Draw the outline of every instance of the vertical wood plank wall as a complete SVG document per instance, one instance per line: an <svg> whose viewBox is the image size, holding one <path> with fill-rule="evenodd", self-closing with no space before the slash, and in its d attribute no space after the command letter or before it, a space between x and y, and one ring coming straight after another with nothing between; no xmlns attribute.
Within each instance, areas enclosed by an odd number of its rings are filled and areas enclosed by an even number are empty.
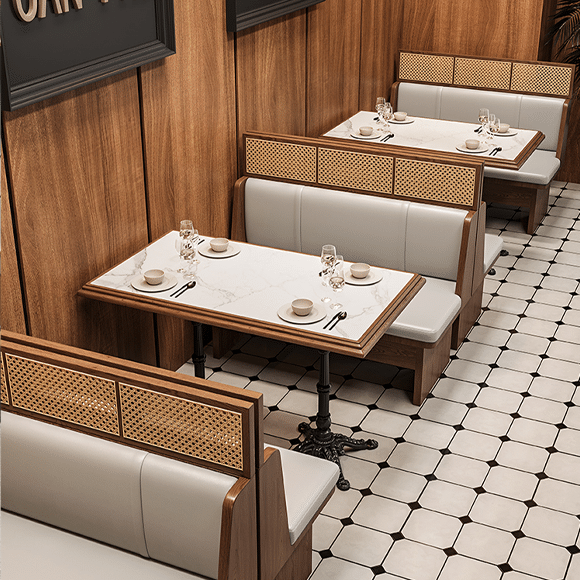
<svg viewBox="0 0 580 580"><path fill-rule="evenodd" d="M7 180L2 183L2 252L4 276L2 298L2 328L21 331L24 325L34 336L176 369L191 353L190 327L173 320L79 299L75 291L94 276L177 225L180 219L191 218L203 234L228 235L232 187L238 174L240 135L251 129L316 136L360 109L373 109L376 96L390 94L398 48L535 60L541 52L540 37L548 0L492 3L487 0L401 0L327 0L310 8L236 34L225 32L225 3L221 0L174 0L177 55L3 116L2 122ZM572 120L567 158L559 178L580 182L579 168L571 163L579 129L577 114ZM11 231L10 210L14 213L15 233ZM21 268L16 265L15 239Z"/></svg>

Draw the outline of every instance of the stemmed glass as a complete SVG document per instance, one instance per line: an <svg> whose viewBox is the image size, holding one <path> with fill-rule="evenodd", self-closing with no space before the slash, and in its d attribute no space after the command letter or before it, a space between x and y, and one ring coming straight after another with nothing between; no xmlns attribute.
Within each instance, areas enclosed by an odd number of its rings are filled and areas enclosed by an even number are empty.
<svg viewBox="0 0 580 580"><path fill-rule="evenodd" d="M327 244L329 245L323 245L321 253L321 261L323 268L321 272L322 280L322 284L326 286L331 275L334 264L336 260L336 249L334 245ZM329 302L332 298L325 296L321 298L322 302Z"/></svg>
<svg viewBox="0 0 580 580"><path fill-rule="evenodd" d="M482 133L484 131L486 123L488 122L489 116L489 109L485 108L480 108L479 111L478 119L481 124L481 127L478 133Z"/></svg>
<svg viewBox="0 0 580 580"><path fill-rule="evenodd" d="M390 102L386 102L383 109L383 115L385 122L385 131L389 133L391 133L392 132L390 128L389 121L392 119L394 115L392 106Z"/></svg>
<svg viewBox="0 0 580 580"><path fill-rule="evenodd" d="M344 263L342 255L337 255L329 279L329 285L335 293L341 292L345 284L344 273ZM342 308L342 304L341 304L336 301L330 304L330 308L334 309L338 309Z"/></svg>
<svg viewBox="0 0 580 580"><path fill-rule="evenodd" d="M198 239L198 231L194 229L193 224L191 220L182 220L180 223L180 230L178 239L176 240L175 247L180 257L180 266L177 271L180 273L185 274L190 273L192 268L193 263L196 263L196 243Z"/></svg>
<svg viewBox="0 0 580 580"><path fill-rule="evenodd" d="M490 115L489 129L490 131L490 138L489 143L491 144L493 140L493 136L497 133L499 132L500 121L499 117L498 117L494 115ZM490 118L493 117L493 119Z"/></svg>
<svg viewBox="0 0 580 580"><path fill-rule="evenodd" d="M379 124L385 125L386 123L384 116L385 111L385 107L388 103L384 97L377 97L376 104L376 110L378 114ZM385 129L380 126L378 131L384 131Z"/></svg>

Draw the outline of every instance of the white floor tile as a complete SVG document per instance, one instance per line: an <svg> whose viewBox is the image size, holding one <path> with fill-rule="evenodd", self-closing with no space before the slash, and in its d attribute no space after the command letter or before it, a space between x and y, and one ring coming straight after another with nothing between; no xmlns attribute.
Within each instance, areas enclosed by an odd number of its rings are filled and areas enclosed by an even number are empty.
<svg viewBox="0 0 580 580"><path fill-rule="evenodd" d="M568 408L562 403L534 396L531 396L524 399L518 413L522 416L526 418L549 423L555 425L562 422Z"/></svg>
<svg viewBox="0 0 580 580"><path fill-rule="evenodd" d="M499 565L507 561L512 548L515 542L515 538L508 532L477 523L473 522L468 524L463 527L455 544L455 548L459 554Z"/></svg>
<svg viewBox="0 0 580 580"><path fill-rule="evenodd" d="M402 530L403 535L408 539L435 547L443 549L453 546L461 528L461 522L456 518L426 509L419 509L411 512L409 517Z"/></svg>
<svg viewBox="0 0 580 580"><path fill-rule="evenodd" d="M458 455L452 453L444 456L435 471L435 476L440 480L472 488L480 487L485 479L490 469L487 463L483 461L471 458L466 456Z"/></svg>
<svg viewBox="0 0 580 580"><path fill-rule="evenodd" d="M436 449L442 449L447 447L449 443L456 433L453 427L427 420L413 421L404 434L404 439L408 442Z"/></svg>
<svg viewBox="0 0 580 580"><path fill-rule="evenodd" d="M513 419L510 415L490 410L479 408L474 408L469 410L462 424L465 428L490 435L501 436L506 434L510 427Z"/></svg>
<svg viewBox="0 0 580 580"><path fill-rule="evenodd" d="M538 505L565 513L573 515L580 513L580 487L579 485L553 479L542 479L539 484L533 499Z"/></svg>
<svg viewBox="0 0 580 580"><path fill-rule="evenodd" d="M380 565L389 549L392 545L393 541L390 535L360 526L354 525L350 525L345 527L332 546L331 550L333 555L350 561L359 564L370 567Z"/></svg>
<svg viewBox="0 0 580 580"><path fill-rule="evenodd" d="M461 359L486 364L490 364L495 363L501 352L499 348L475 342L464 342L457 351L457 357Z"/></svg>
<svg viewBox="0 0 580 580"><path fill-rule="evenodd" d="M473 402L480 390L479 386L473 383L446 377L439 380L432 391L432 394L437 398L439 398L465 404Z"/></svg>
<svg viewBox="0 0 580 580"><path fill-rule="evenodd" d="M383 566L386 571L416 580L436 580L437 577L446 559L445 555L441 550L415 542L408 540L400 540L394 544L384 561Z"/></svg>
<svg viewBox="0 0 580 580"><path fill-rule="evenodd" d="M310 577L309 580L351 580L355 578L358 580L372 580L374 576L373 572L368 568L337 558L329 558L321 561L317 568Z"/></svg>
<svg viewBox="0 0 580 580"><path fill-rule="evenodd" d="M438 450L431 449L410 443L405 442L398 445L389 457L388 462L391 466L407 471L422 475L433 473L442 456Z"/></svg>
<svg viewBox="0 0 580 580"><path fill-rule="evenodd" d="M408 517L411 510L407 505L387 498L372 495L364 497L352 515L351 518L354 522L363 526L386 533L393 533L399 531Z"/></svg>
<svg viewBox="0 0 580 580"><path fill-rule="evenodd" d="M551 399L555 401L565 402L570 401L576 388L573 383L545 377L535 377L532 381L529 389L529 393L537 397L542 398Z"/></svg>
<svg viewBox="0 0 580 580"><path fill-rule="evenodd" d="M548 451L538 447L515 441L506 441L501 447L497 455L496 460L502 466L521 470L530 473L539 473L543 471L549 456Z"/></svg>
<svg viewBox="0 0 580 580"><path fill-rule="evenodd" d="M380 409L367 411L368 413L360 425L366 432L375 433L388 437L396 438L402 436L405 431L411 423L411 419L407 416L397 413L393 413L389 411L385 411Z"/></svg>
<svg viewBox="0 0 580 580"><path fill-rule="evenodd" d="M528 509L522 502L490 493L485 493L478 496L468 516L475 522L504 530L509 532L520 530Z"/></svg>
<svg viewBox="0 0 580 580"><path fill-rule="evenodd" d="M561 546L570 546L575 544L580 528L580 521L577 517L542 507L532 507L529 510L521 529L526 536Z"/></svg>
<svg viewBox="0 0 580 580"><path fill-rule="evenodd" d="M559 431L555 426L549 423L545 423L521 417L515 419L507 434L511 440L536 446L546 448L553 445Z"/></svg>
<svg viewBox="0 0 580 580"><path fill-rule="evenodd" d="M575 382L579 380L580 374L580 363L576 363L554 359L544 359L540 365L537 372L541 375L564 381Z"/></svg>
<svg viewBox="0 0 580 580"><path fill-rule="evenodd" d="M468 514L476 498L476 492L472 489L444 481L435 480L429 482L419 499L421 506L431 510L458 517L462 517Z"/></svg>
<svg viewBox="0 0 580 580"><path fill-rule="evenodd" d="M549 347L546 354L550 357L574 363L580 362L580 344L574 344L570 342L557 341L552 343Z"/></svg>
<svg viewBox="0 0 580 580"><path fill-rule="evenodd" d="M388 467L390 468L381 470L371 485L371 490L377 495L407 503L415 502L418 498L427 484L426 480L423 476L406 471L401 470L393 467Z"/></svg>
<svg viewBox="0 0 580 580"><path fill-rule="evenodd" d="M460 555L456 555L448 559L441 573L438 580L498 580L501 576L501 571L494 565L470 558L465 557Z"/></svg>
<svg viewBox="0 0 580 580"><path fill-rule="evenodd" d="M543 320L527 316L524 318L520 319L515 328L519 332L528 335L532 335L544 338L550 338L556 333L558 326L555 321Z"/></svg>
<svg viewBox="0 0 580 580"><path fill-rule="evenodd" d="M475 404L479 407L492 410L499 411L505 413L513 413L517 411L522 401L522 396L518 393L499 388L495 388L491 386L487 386L481 390L479 394L475 400Z"/></svg>
<svg viewBox="0 0 580 580"><path fill-rule="evenodd" d="M580 485L580 457L558 452L550 455L545 470L546 475L572 484Z"/></svg>
<svg viewBox="0 0 580 580"><path fill-rule="evenodd" d="M563 548L556 546L530 538L522 538L517 541L512 554L508 562L514 570L530 574L548 580L561 580L564 576L565 571L570 559L570 554Z"/></svg>
<svg viewBox="0 0 580 580"><path fill-rule="evenodd" d="M531 499L538 483L537 476L517 470L501 466L494 466L491 469L483 485L486 491L508 498L524 501Z"/></svg>
<svg viewBox="0 0 580 580"><path fill-rule="evenodd" d="M498 359L497 364L502 367L517 371L529 373L536 372L542 360L539 356L517 351L503 351Z"/></svg>
<svg viewBox="0 0 580 580"><path fill-rule="evenodd" d="M511 336L506 346L511 350L529 354L540 355L545 354L550 345L550 341L546 338L523 333L521 330L518 333Z"/></svg>
<svg viewBox="0 0 580 580"><path fill-rule="evenodd" d="M527 391L532 381L532 378L529 373L525 373L508 369L498 368L494 368L490 373L486 381L486 383L490 386L518 393L522 393Z"/></svg>

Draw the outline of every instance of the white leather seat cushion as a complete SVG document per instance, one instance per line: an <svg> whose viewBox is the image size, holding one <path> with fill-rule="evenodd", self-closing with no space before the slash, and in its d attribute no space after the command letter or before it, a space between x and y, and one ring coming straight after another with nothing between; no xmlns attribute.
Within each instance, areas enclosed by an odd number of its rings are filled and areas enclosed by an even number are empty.
<svg viewBox="0 0 580 580"><path fill-rule="evenodd" d="M442 86L401 82L398 87L397 102L397 109L401 111L405 111L408 115L426 117L438 119L440 116L441 98Z"/></svg>
<svg viewBox="0 0 580 580"><path fill-rule="evenodd" d="M203 577L175 569L142 557L9 513L2 511L2 576L3 580L150 580L205 580ZM3 424L5 418L7 414L3 414Z"/></svg>
<svg viewBox="0 0 580 580"><path fill-rule="evenodd" d="M548 185L555 175L560 166L560 160L555 156L555 152L540 150L535 150L521 167L517 170L486 166L484 168L484 177L537 184L540 185Z"/></svg>
<svg viewBox="0 0 580 580"><path fill-rule="evenodd" d="M338 480L339 474L339 468L333 462L272 445L266 445L266 447L272 447L280 451L288 517L288 524L291 543L295 543L322 505L327 496L331 493Z"/></svg>
<svg viewBox="0 0 580 580"><path fill-rule="evenodd" d="M2 413L2 507L6 509L142 555L147 556L141 511L140 472L146 453L138 450L67 429L9 413Z"/></svg>
<svg viewBox="0 0 580 580"><path fill-rule="evenodd" d="M142 495L143 517L147 547L151 558L164 562L217 579L218 575L219 553L223 502L229 490L238 481L235 477L155 455L149 454L143 463L142 472Z"/></svg>
<svg viewBox="0 0 580 580"><path fill-rule="evenodd" d="M502 237L494 234L485 233L484 256L484 273L487 273L488 271L493 265L499 256L504 244Z"/></svg>
<svg viewBox="0 0 580 580"><path fill-rule="evenodd" d="M433 278L426 277L426 283L414 297L409 304L384 334L430 343L436 342L456 317L461 308L461 298L455 294L455 282Z"/></svg>

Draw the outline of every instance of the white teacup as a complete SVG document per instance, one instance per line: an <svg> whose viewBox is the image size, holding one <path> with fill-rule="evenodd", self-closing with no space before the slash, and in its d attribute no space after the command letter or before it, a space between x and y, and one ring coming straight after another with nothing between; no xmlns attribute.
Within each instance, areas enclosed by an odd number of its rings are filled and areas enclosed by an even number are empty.
<svg viewBox="0 0 580 580"><path fill-rule="evenodd" d="M313 305L313 301L305 298L297 299L291 302L292 309L295 314L299 316L307 316L312 311Z"/></svg>
<svg viewBox="0 0 580 580"><path fill-rule="evenodd" d="M476 139L466 139L465 144L466 148L472 150L477 150L480 145L480 141Z"/></svg>
<svg viewBox="0 0 580 580"><path fill-rule="evenodd" d="M164 271L160 269L152 269L147 271L143 275L145 280L147 284L152 285L158 285L162 283L164 279L165 275Z"/></svg>
<svg viewBox="0 0 580 580"><path fill-rule="evenodd" d="M369 126L363 126L359 128L359 130L360 134L364 136L368 136L372 135L373 131L373 128Z"/></svg>
<svg viewBox="0 0 580 580"><path fill-rule="evenodd" d="M353 263L350 268L351 275L355 278L362 279L366 277L370 273L370 268L369 264L363 263Z"/></svg>
<svg viewBox="0 0 580 580"><path fill-rule="evenodd" d="M406 119L407 113L405 112L398 111L394 113L394 119L397 121L403 121Z"/></svg>
<svg viewBox="0 0 580 580"><path fill-rule="evenodd" d="M210 246L213 251L218 252L223 252L227 250L228 249L229 241L227 238L215 238L209 241L210 245Z"/></svg>
<svg viewBox="0 0 580 580"><path fill-rule="evenodd" d="M510 127L510 125L506 123L500 123L499 128L499 132L501 133L505 133L509 131Z"/></svg>

